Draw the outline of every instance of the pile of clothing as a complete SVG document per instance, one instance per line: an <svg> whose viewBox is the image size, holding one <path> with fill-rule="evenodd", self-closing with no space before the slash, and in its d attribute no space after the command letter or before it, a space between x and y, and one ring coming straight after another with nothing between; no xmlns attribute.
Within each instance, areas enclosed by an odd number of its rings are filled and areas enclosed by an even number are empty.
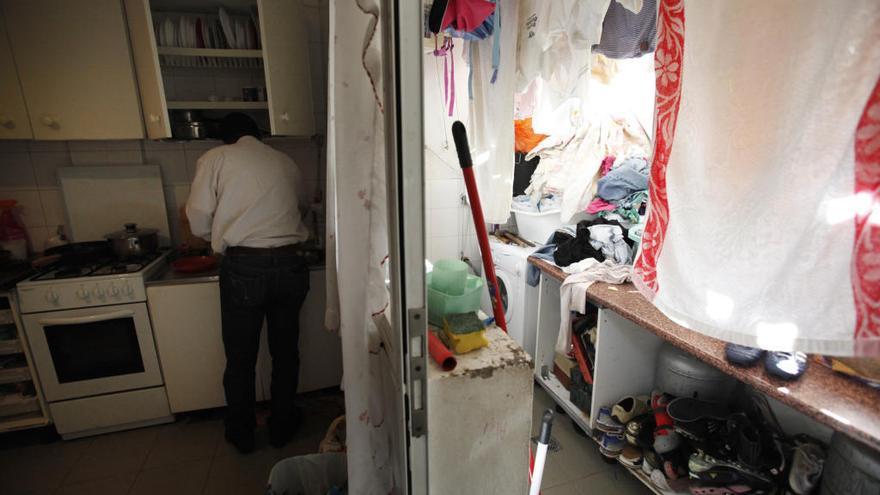
<svg viewBox="0 0 880 495"><path fill-rule="evenodd" d="M594 199L586 208L586 212L607 219L614 219L632 225L640 222L640 216L643 215L648 196L649 168L647 159L640 156L629 157L618 161L612 156L607 156L602 162L600 171L601 177L597 184L597 193Z"/></svg>
<svg viewBox="0 0 880 495"><path fill-rule="evenodd" d="M613 405L600 408L596 426L603 434L600 443L600 453L609 458L614 458L630 469L643 471L659 490L703 494L735 494L790 493L801 495L813 493L818 486L827 450L820 441L805 435L787 437L763 397L754 395L746 407L731 407L727 404L686 397L676 397L654 390L650 396L626 396Z"/></svg>

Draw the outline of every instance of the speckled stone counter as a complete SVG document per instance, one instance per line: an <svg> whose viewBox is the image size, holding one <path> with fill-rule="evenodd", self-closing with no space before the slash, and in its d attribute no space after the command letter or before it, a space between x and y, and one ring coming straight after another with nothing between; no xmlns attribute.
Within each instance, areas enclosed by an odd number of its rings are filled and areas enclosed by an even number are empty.
<svg viewBox="0 0 880 495"><path fill-rule="evenodd" d="M748 385L800 411L814 419L865 443L876 449L880 449L880 392L834 372L826 367L811 362L806 374L796 381L789 382L769 376L761 363L749 368L736 367L728 363L724 356L724 342L687 329L671 321L639 293L631 283L616 285L604 283L594 283L587 292L587 300L598 306L612 310L665 340ZM561 281L567 276L559 267L540 259L530 257L529 262L541 269L545 274Z"/></svg>

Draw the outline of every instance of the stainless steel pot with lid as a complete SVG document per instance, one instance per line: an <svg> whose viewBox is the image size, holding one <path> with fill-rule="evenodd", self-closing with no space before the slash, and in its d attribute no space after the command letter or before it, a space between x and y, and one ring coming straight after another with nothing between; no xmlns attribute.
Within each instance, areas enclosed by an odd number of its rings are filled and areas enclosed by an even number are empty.
<svg viewBox="0 0 880 495"><path fill-rule="evenodd" d="M135 223L126 223L123 230L107 234L106 237L111 244L112 249L116 255L125 258L139 256L155 252L158 248L158 230L150 228L144 229L139 229Z"/></svg>

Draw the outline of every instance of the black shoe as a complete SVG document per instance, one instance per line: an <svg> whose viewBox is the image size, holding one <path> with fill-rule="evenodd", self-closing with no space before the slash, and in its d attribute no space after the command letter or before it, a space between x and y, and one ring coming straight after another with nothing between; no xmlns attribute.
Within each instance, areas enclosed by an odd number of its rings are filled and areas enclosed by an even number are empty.
<svg viewBox="0 0 880 495"><path fill-rule="evenodd" d="M255 439L253 431L243 432L234 432L227 430L225 434L226 440L234 446L235 446L239 453L244 454L248 454L254 451L255 447Z"/></svg>
<svg viewBox="0 0 880 495"><path fill-rule="evenodd" d="M765 361L765 368L769 374L787 380L794 380L800 377L806 371L808 362L806 354L799 352L768 352Z"/></svg>
<svg viewBox="0 0 880 495"><path fill-rule="evenodd" d="M268 421L270 444L276 448L280 448L284 446L291 440L298 430L302 419L302 413L297 409L294 414L292 419L285 421L273 420L271 416Z"/></svg>
<svg viewBox="0 0 880 495"><path fill-rule="evenodd" d="M736 344L728 343L725 347L725 352L727 360L731 363L738 366L749 367L757 363L760 359L764 352L762 349Z"/></svg>

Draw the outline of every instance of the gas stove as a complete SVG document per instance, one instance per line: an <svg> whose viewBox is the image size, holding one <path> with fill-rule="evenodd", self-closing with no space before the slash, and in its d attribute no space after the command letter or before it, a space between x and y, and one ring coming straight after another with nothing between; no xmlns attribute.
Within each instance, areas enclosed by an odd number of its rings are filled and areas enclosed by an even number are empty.
<svg viewBox="0 0 880 495"><path fill-rule="evenodd" d="M144 281L161 268L170 251L162 251L134 258L109 257L83 262L68 262L56 264L17 284L23 314L28 313L137 302L146 300Z"/></svg>

